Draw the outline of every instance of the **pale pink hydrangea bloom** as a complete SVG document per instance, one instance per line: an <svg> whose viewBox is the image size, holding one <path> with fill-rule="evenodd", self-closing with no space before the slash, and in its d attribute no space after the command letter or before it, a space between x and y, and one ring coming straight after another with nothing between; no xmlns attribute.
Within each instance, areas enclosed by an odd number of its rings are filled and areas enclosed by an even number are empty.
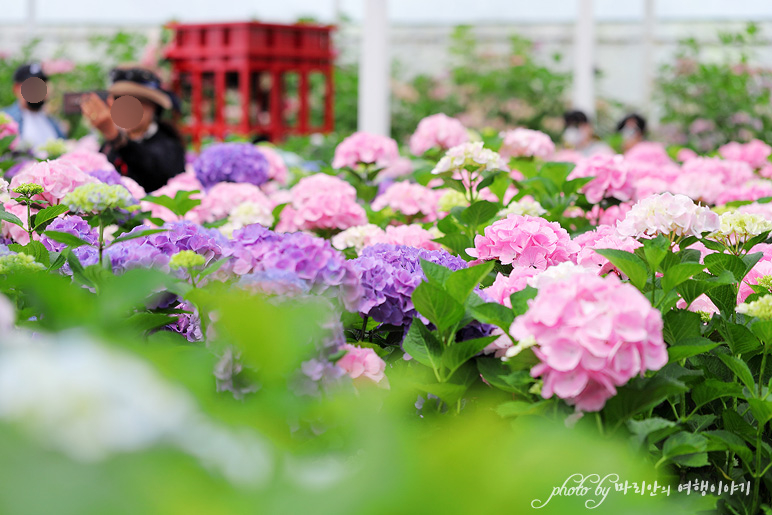
<svg viewBox="0 0 772 515"><path fill-rule="evenodd" d="M688 197L684 195L674 195L667 192L659 195L653 195L637 202L626 215L624 219L617 224L617 232L624 237L652 237L658 234L668 234L673 233L678 236L701 236L703 232L714 232L720 228L719 215L706 207L697 205Z"/></svg>
<svg viewBox="0 0 772 515"><path fill-rule="evenodd" d="M568 176L569 180L586 177L595 177L589 183L582 187L582 191L590 203L597 203L606 198L615 198L622 201L627 201L633 199L635 194L635 187L623 157L619 155L611 155L599 154L580 161Z"/></svg>
<svg viewBox="0 0 772 515"><path fill-rule="evenodd" d="M474 241L475 247L466 250L468 254L481 260L497 259L503 264L515 264L519 266L530 266L542 270L555 264L566 261L574 261L579 248L571 239L567 232L557 222L549 222L543 218L511 214L506 218L495 222L484 229L484 235L477 235Z"/></svg>
<svg viewBox="0 0 772 515"><path fill-rule="evenodd" d="M121 184L125 187L136 200L140 200L146 196L146 193L143 187L139 185L136 181L130 178L125 176L121 176L120 180Z"/></svg>
<svg viewBox="0 0 772 515"><path fill-rule="evenodd" d="M522 290L528 286L527 279L539 273L539 270L531 267L525 267L515 266L508 276L498 273L492 285L482 290L491 297L496 302L510 308L512 307L510 298L512 294Z"/></svg>
<svg viewBox="0 0 772 515"><path fill-rule="evenodd" d="M249 202L263 206L270 213L274 206L265 194L256 186L250 183L239 183L221 182L214 185L203 197L201 203L186 214L185 218L199 224L213 222L228 217L235 208L244 203Z"/></svg>
<svg viewBox="0 0 772 515"><path fill-rule="evenodd" d="M772 203L768 203L760 204L755 202L750 204L744 205L737 208L737 212L749 214L756 214L762 216L767 220L772 221Z"/></svg>
<svg viewBox="0 0 772 515"><path fill-rule="evenodd" d="M466 142L470 140L467 131L463 124L458 120L441 113L426 117L419 122L415 132L410 136L409 145L411 152L415 155L421 155L431 148L448 149Z"/></svg>
<svg viewBox="0 0 772 515"><path fill-rule="evenodd" d="M345 371L350 377L356 381L364 381L368 380L376 384L380 383L386 379L385 372L386 363L370 348L362 348L349 344L343 344L341 349L346 351L346 354L336 362L336 365Z"/></svg>
<svg viewBox="0 0 772 515"><path fill-rule="evenodd" d="M678 162L684 163L693 159L694 159L700 156L697 153L691 149L687 148L681 148L677 153L676 158Z"/></svg>
<svg viewBox="0 0 772 515"><path fill-rule="evenodd" d="M749 164L752 168L757 169L769 164L768 159L772 152L772 147L757 139L755 139L747 143L731 142L724 145L718 149L719 154L725 159L744 162Z"/></svg>
<svg viewBox="0 0 772 515"><path fill-rule="evenodd" d="M658 370L668 362L668 356L662 334L663 324L660 312L653 307L640 291L630 284L622 283L616 275L601 277L589 274L580 274L563 281L555 281L541 288L525 314L516 318L510 332L518 341L531 340L537 343L532 348L540 363L531 369L531 376L543 378L542 397L549 398L556 395L581 412L601 410L608 399L617 394L616 388L625 384L636 375L643 375L646 370Z"/></svg>
<svg viewBox="0 0 772 515"><path fill-rule="evenodd" d="M636 199L646 198L651 195L662 193L669 190L672 184L677 180L681 173L680 167L672 163L664 164L660 165L642 161L626 160L629 174L636 190Z"/></svg>
<svg viewBox="0 0 772 515"><path fill-rule="evenodd" d="M15 188L24 183L34 183L43 187L44 191L43 195L37 195L32 199L45 200L53 204L58 204L63 197L78 187L88 183L97 182L95 178L82 171L77 167L67 162L57 159L35 163L26 167L11 179L11 189Z"/></svg>
<svg viewBox="0 0 772 515"><path fill-rule="evenodd" d="M503 158L508 159L512 157L535 157L543 160L547 160L551 158L555 151L555 144L548 135L540 131L523 128L517 128L500 134L503 140L499 153Z"/></svg>
<svg viewBox="0 0 772 515"><path fill-rule="evenodd" d="M367 217L364 208L357 203L356 191L353 186L339 178L320 173L301 179L292 189L292 202L282 210L277 228L278 232L288 232L300 230L329 229L342 229L367 223Z"/></svg>
<svg viewBox="0 0 772 515"><path fill-rule="evenodd" d="M0 112L0 140L7 137L16 136L16 138L10 143L10 150L15 150L18 144L19 140L17 136L19 135L19 130L17 122L8 115L6 113Z"/></svg>
<svg viewBox="0 0 772 515"><path fill-rule="evenodd" d="M20 227L15 224L3 221L2 224L2 236L10 238L21 245L27 245L30 241L29 234L27 231L27 206L19 203L14 200L5 203L4 207L6 211L16 216L22 221L23 227ZM39 211L31 207L31 214L35 214Z"/></svg>
<svg viewBox="0 0 772 515"><path fill-rule="evenodd" d="M441 235L438 231L427 230L417 224L408 224L410 225L389 226L381 233L373 234L370 240L371 244L385 243L399 245L403 245L430 250L439 250L443 248L438 242L431 241Z"/></svg>
<svg viewBox="0 0 772 515"><path fill-rule="evenodd" d="M398 179L407 175L410 175L413 171L413 164L410 159L403 157L399 157L389 165L380 171L377 176L377 181L379 182L388 179Z"/></svg>
<svg viewBox="0 0 772 515"><path fill-rule="evenodd" d="M772 181L760 179L755 179L747 182L741 185L733 186L726 189L718 195L715 201L716 205L722 205L734 201L752 201L772 196Z"/></svg>
<svg viewBox="0 0 772 515"><path fill-rule="evenodd" d="M707 295L703 294L695 299L688 307L688 310L694 312L703 312L711 314L719 313L719 310L713 303ZM682 309L687 309L687 305L685 300L679 299L676 305L677 308Z"/></svg>
<svg viewBox="0 0 772 515"><path fill-rule="evenodd" d="M56 160L76 166L82 171L86 173L101 170L115 170L115 167L109 161L105 155L99 152L94 152L83 150L76 150L65 153Z"/></svg>
<svg viewBox="0 0 772 515"><path fill-rule="evenodd" d="M89 134L77 140L66 140L65 145L68 152L77 152L82 151L94 153L99 153L100 143L98 137L94 134Z"/></svg>
<svg viewBox="0 0 772 515"><path fill-rule="evenodd" d="M395 140L384 136L362 132L356 132L346 138L336 147L332 167L337 169L344 168L355 168L360 164L374 164L380 168L388 167L399 157L398 146Z"/></svg>
<svg viewBox="0 0 772 515"><path fill-rule="evenodd" d="M69 73L70 71L74 70L75 66L74 62L68 59L61 58L59 59L50 59L42 61L42 68L45 74L50 75Z"/></svg>
<svg viewBox="0 0 772 515"><path fill-rule="evenodd" d="M555 153L552 157L551 161L556 162L569 162L577 164L586 158L579 152L575 150L571 149L561 149Z"/></svg>
<svg viewBox="0 0 772 515"><path fill-rule="evenodd" d="M739 161L731 161L714 158L699 157L688 161L683 165L680 174L669 189L674 193L684 194L695 200L700 200L708 204L715 204L718 197L728 188L741 185L755 178L752 168L746 163Z"/></svg>
<svg viewBox="0 0 772 515"><path fill-rule="evenodd" d="M288 169L281 155L274 149L266 145L259 145L257 147L266 158L269 164L268 177L273 180L283 185L287 185L288 173Z"/></svg>
<svg viewBox="0 0 772 515"><path fill-rule="evenodd" d="M765 276L772 276L772 262L768 259L762 259L753 267L740 284L737 299L738 304L743 303L748 296L754 293L752 285L758 285L758 279Z"/></svg>
<svg viewBox="0 0 772 515"><path fill-rule="evenodd" d="M624 155L626 161L642 162L661 166L673 164L667 152L663 143L656 142L642 141L630 148Z"/></svg>
<svg viewBox="0 0 772 515"><path fill-rule="evenodd" d="M586 213L587 219L597 223L597 225L602 226L606 225L615 226L619 221L623 220L632 207L633 203L628 202L617 205L609 206L608 208L602 209L599 204L594 205L592 209Z"/></svg>
<svg viewBox="0 0 772 515"><path fill-rule="evenodd" d="M758 171L758 175L764 178L771 179L772 179L772 163L768 163L761 167Z"/></svg>
<svg viewBox="0 0 772 515"><path fill-rule="evenodd" d="M618 235L615 228L609 225L602 225L595 230L576 236L573 241L580 246L580 250L577 255L576 260L577 264L589 268L596 269L599 275L604 275L613 271L621 275L621 272L615 267L604 257L596 252L595 249L615 249L630 252L643 245L633 238L627 237L623 238Z"/></svg>
<svg viewBox="0 0 772 515"><path fill-rule="evenodd" d="M417 221L426 222L431 222L437 219L438 201L443 192L420 185L404 181L392 184L380 195L371 204L372 210L379 211L387 207L410 218L418 216Z"/></svg>

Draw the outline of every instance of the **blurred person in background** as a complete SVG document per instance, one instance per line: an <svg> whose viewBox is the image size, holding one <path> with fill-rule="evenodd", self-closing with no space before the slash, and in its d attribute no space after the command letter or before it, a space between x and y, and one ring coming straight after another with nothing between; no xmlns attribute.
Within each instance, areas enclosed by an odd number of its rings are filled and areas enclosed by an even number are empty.
<svg viewBox="0 0 772 515"><path fill-rule="evenodd" d="M21 143L22 147L26 149L33 148L46 143L50 140L60 138L65 138L65 134L57 121L43 110L46 99L36 103L30 103L25 100L22 94L22 83L30 78L36 77L47 83L49 78L43 71L40 63L30 63L18 67L13 74L13 91L17 101L2 110L7 114L18 124Z"/></svg>
<svg viewBox="0 0 772 515"><path fill-rule="evenodd" d="M104 142L100 149L120 173L134 180L149 193L165 185L170 178L184 172L185 164L185 147L179 132L169 122L162 120L163 113L173 107L173 96L162 88L160 78L148 68L114 68L110 73L109 96L106 103L94 93L86 93L81 100L81 110L90 123L103 135ZM111 109L114 99L124 95L136 97L141 103L143 112L140 124L128 131L119 127L112 120Z"/></svg>
<svg viewBox="0 0 772 515"><path fill-rule="evenodd" d="M646 132L646 120L635 112L624 117L618 124L616 130L621 135L622 141L622 152L626 152L639 143L645 140Z"/></svg>
<svg viewBox="0 0 772 515"><path fill-rule="evenodd" d="M612 149L605 143L596 136L587 116L584 112L577 110L565 112L564 117L565 127L562 138L565 147L573 150L581 154L586 157L600 153L613 153Z"/></svg>

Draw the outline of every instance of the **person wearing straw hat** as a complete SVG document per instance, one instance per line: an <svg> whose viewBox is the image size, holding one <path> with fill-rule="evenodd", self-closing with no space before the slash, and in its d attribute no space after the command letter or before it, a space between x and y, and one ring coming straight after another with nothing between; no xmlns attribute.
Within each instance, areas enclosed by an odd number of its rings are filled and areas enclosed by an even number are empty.
<svg viewBox="0 0 772 515"><path fill-rule="evenodd" d="M107 104L94 93L86 93L81 100L81 112L105 139L100 149L120 173L133 179L149 193L165 185L171 177L184 172L185 164L185 147L179 134L171 124L160 119L163 112L173 107L172 97L162 88L160 78L150 70L143 68L115 68L110 73L111 82ZM138 125L124 129L115 124L115 112L110 113L115 99L128 95L141 101L142 115Z"/></svg>

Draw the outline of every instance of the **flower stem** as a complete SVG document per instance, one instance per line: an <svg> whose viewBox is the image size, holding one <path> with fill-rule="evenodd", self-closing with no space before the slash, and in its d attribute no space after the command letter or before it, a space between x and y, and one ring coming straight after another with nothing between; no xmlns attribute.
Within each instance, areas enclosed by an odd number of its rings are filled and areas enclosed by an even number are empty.
<svg viewBox="0 0 772 515"><path fill-rule="evenodd" d="M99 218L99 231L98 248L99 264L101 268L103 261L104 237L104 222L101 216Z"/></svg>

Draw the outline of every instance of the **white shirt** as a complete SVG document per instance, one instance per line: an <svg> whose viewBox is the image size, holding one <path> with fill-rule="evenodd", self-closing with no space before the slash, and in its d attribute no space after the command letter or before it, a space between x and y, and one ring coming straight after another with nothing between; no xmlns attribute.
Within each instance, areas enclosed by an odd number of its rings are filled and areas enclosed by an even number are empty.
<svg viewBox="0 0 772 515"><path fill-rule="evenodd" d="M43 144L52 139L57 139L57 134L51 122L43 110L34 112L22 108L22 127L21 138L25 146L33 148Z"/></svg>

